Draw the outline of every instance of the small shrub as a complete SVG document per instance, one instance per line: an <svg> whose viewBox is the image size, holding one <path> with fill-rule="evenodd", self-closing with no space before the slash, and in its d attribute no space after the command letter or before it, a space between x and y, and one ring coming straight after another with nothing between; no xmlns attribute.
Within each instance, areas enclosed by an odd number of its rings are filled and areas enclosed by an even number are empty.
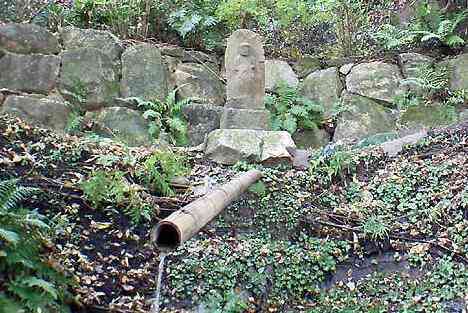
<svg viewBox="0 0 468 313"><path fill-rule="evenodd" d="M384 240L388 238L389 234L389 228L387 224L385 222L383 217L381 216L371 215L362 225L362 229L365 235L371 239L374 240Z"/></svg>
<svg viewBox="0 0 468 313"><path fill-rule="evenodd" d="M346 171L349 174L355 171L356 167L356 164L353 157L352 151L344 149L344 147L337 146L327 149L323 149L316 157L312 159L310 163L311 165L309 169L311 175L315 176L319 176L323 175L330 183L333 179L340 178L346 185L345 175L344 177Z"/></svg>
<svg viewBox="0 0 468 313"><path fill-rule="evenodd" d="M81 185L85 196L95 207L102 208L109 204L113 204L122 208L123 212L129 217L134 225L137 225L142 219L149 220L153 217L153 209L151 205L143 200L140 193L140 188L135 185L130 185L124 177L125 173L118 171L109 171L100 170L92 173L91 177Z"/></svg>
<svg viewBox="0 0 468 313"><path fill-rule="evenodd" d="M169 150L157 151L155 152L147 158L138 172L138 176L142 179L149 188L156 192L166 196L175 194L170 185L172 179L178 176L186 174L189 170L186 164L185 159Z"/></svg>
<svg viewBox="0 0 468 313"><path fill-rule="evenodd" d="M16 180L0 181L0 272L5 274L0 281L0 312L42 312L46 313L65 312L69 309L66 304L72 297L69 291L71 280L48 264L42 256L43 243L49 241L48 234L49 226L45 217L36 212L18 206L21 202L39 191L35 189L18 186Z"/></svg>
<svg viewBox="0 0 468 313"><path fill-rule="evenodd" d="M298 129L316 129L322 120L323 107L299 95L297 89L291 87L284 83L281 83L277 90L277 93L266 97L265 103L267 108L271 113L271 126L272 130L285 130L292 134Z"/></svg>
<svg viewBox="0 0 468 313"><path fill-rule="evenodd" d="M187 125L182 115L182 108L194 100L192 97L181 101L176 101L176 95L177 89L173 89L163 101L160 101L156 99L151 101L145 101L139 98L132 97L128 99L136 101L139 108L143 110L143 117L149 121L149 133L151 137L157 139L163 131L169 134L170 139L173 144L183 145L187 143Z"/></svg>

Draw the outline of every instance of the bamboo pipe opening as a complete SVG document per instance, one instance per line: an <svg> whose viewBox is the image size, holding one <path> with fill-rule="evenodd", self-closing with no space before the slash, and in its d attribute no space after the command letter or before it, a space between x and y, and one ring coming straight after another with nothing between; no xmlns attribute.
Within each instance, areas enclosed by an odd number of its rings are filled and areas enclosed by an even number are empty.
<svg viewBox="0 0 468 313"><path fill-rule="evenodd" d="M155 233L156 245L162 250L175 250L181 243L181 235L179 230L177 226L170 222L162 221L157 226Z"/></svg>

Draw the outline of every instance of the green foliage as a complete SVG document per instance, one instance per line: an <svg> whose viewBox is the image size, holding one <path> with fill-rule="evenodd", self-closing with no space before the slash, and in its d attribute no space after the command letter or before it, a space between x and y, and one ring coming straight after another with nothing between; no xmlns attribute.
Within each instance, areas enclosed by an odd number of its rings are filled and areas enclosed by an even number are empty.
<svg viewBox="0 0 468 313"><path fill-rule="evenodd" d="M249 187L249 191L255 194L260 197L265 195L267 191L266 188L265 184L262 182L260 181L254 184Z"/></svg>
<svg viewBox="0 0 468 313"><path fill-rule="evenodd" d="M272 130L285 130L292 134L298 129L316 129L322 120L323 107L299 95L297 89L289 86L285 83L281 83L275 94L267 96L265 100L266 107L271 113L271 126Z"/></svg>
<svg viewBox="0 0 468 313"><path fill-rule="evenodd" d="M215 295L210 295L208 300L204 303L204 307L205 307L204 311L208 313L242 313L249 307L242 299L239 295L232 291L230 292L225 292L223 296L218 293L213 294Z"/></svg>
<svg viewBox="0 0 468 313"><path fill-rule="evenodd" d="M149 121L149 133L151 137L157 139L161 134L161 132L166 132L169 136L169 138L173 144L184 145L187 143L187 125L182 115L182 108L196 99L192 98L188 98L177 102L176 93L178 89L175 89L169 93L166 98L162 101L155 99L151 101L145 101L140 98L133 97L128 100L135 100L140 109L143 110L143 117Z"/></svg>
<svg viewBox="0 0 468 313"><path fill-rule="evenodd" d="M111 171L100 170L93 172L89 178L81 184L85 196L96 208L103 208L107 205L112 204L122 208L123 212L129 217L134 225L139 224L143 219L149 221L153 216L154 212L150 204L145 202L142 198L139 187L134 185L130 185L125 178L125 173L118 171Z"/></svg>
<svg viewBox="0 0 468 313"><path fill-rule="evenodd" d="M9 273L0 280L0 307L3 312L42 312L47 313L68 312L68 308L64 303L72 298L68 288L71 283L65 276L47 263L42 255L43 243L47 241L49 227L45 218L37 212L18 207L20 203L38 192L36 189L18 186L16 180L0 181L0 272Z"/></svg>
<svg viewBox="0 0 468 313"><path fill-rule="evenodd" d="M174 195L174 192L170 185L172 179L178 176L185 175L189 170L186 164L185 158L169 150L160 150L153 153L146 159L142 166L138 171L138 175L152 190L165 196Z"/></svg>
<svg viewBox="0 0 468 313"><path fill-rule="evenodd" d="M334 179L339 178L346 183L344 178L346 173L350 174L354 172L356 165L356 163L353 157L353 151L349 150L344 147L340 146L335 146L331 152L329 153L322 150L317 154L312 159L310 163L311 165L309 169L310 174L312 177L325 176L330 183Z"/></svg>
<svg viewBox="0 0 468 313"><path fill-rule="evenodd" d="M368 218L365 221L362 225L362 229L365 235L369 237L370 239L375 240L383 240L387 238L388 238L389 233L389 229L384 220L384 217L375 215L373 215Z"/></svg>
<svg viewBox="0 0 468 313"><path fill-rule="evenodd" d="M173 263L169 261L168 270L168 290L172 290L176 297L190 295L194 301L205 298L214 292L223 294L239 287L258 297L262 296L266 297L269 303L283 304L288 300L301 300L317 291L318 284L325 279L327 273L334 270L337 262L344 259L349 246L343 241L320 240L301 235L296 242L276 240L264 235L242 235L235 239L224 236L216 238L203 238L196 240L191 240L172 254L175 258L180 257L184 262ZM267 294L264 287L269 285ZM203 280L203 284L196 283Z"/></svg>
<svg viewBox="0 0 468 313"><path fill-rule="evenodd" d="M453 48L465 44L464 39L457 35L456 33L458 25L466 19L468 15L468 11L464 10L456 13L452 15L443 13L428 2L418 5L416 24L415 22L413 33L417 35L420 41L424 42L432 40L436 40L449 47Z"/></svg>
<svg viewBox="0 0 468 313"><path fill-rule="evenodd" d="M417 67L415 76L403 80L402 83L404 85L412 85L417 87L423 90L427 94L432 97L433 96L439 95L447 92L449 88L449 71L448 67L444 66L435 66L428 64L423 64Z"/></svg>
<svg viewBox="0 0 468 313"><path fill-rule="evenodd" d="M423 43L435 41L443 45L453 48L462 46L466 43L463 38L456 34L457 28L468 16L468 10L459 11L453 14L449 13L444 13L428 1L422 1L417 5L416 16L409 24L408 28L403 28L388 24L382 25L378 32L373 36L385 49L390 50L398 49Z"/></svg>
<svg viewBox="0 0 468 313"><path fill-rule="evenodd" d="M436 262L431 270L421 274L416 278L405 273L375 273L357 281L353 281L351 285L344 284L335 286L329 290L320 293L313 309L306 311L310 313L347 312L370 312L379 313L390 312L449 312L453 310L452 304L457 302L462 306L464 294L468 287L468 272L465 264L455 262L450 258L442 258Z"/></svg>
<svg viewBox="0 0 468 313"><path fill-rule="evenodd" d="M399 27L389 24L385 24L380 26L379 30L372 36L384 49L389 50L396 50L411 45L415 42L417 35L411 31L407 29L403 29Z"/></svg>

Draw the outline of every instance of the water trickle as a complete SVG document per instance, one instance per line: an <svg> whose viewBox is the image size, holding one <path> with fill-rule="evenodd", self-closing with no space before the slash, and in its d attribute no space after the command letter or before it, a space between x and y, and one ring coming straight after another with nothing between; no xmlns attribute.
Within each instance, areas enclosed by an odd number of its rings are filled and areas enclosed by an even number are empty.
<svg viewBox="0 0 468 313"><path fill-rule="evenodd" d="M157 285L153 304L152 303L151 313L159 313L160 311L160 294L161 290L162 278L164 267L164 262L167 255L166 253L162 252L161 251L160 257L159 264L157 281Z"/></svg>

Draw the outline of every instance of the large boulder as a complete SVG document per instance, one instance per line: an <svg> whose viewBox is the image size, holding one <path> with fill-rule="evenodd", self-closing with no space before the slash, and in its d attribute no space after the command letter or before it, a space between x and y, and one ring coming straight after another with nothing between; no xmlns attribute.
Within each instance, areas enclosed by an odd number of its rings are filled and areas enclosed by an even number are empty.
<svg viewBox="0 0 468 313"><path fill-rule="evenodd" d="M403 75L405 78L412 77L416 76L418 67L425 65L430 65L434 63L434 59L428 56L416 53L403 53L398 55L398 59L402 70Z"/></svg>
<svg viewBox="0 0 468 313"><path fill-rule="evenodd" d="M283 163L292 163L293 159L289 152L291 150L296 148L295 144L289 133L285 131L262 131L262 136L261 157L260 162L267 165L271 165Z"/></svg>
<svg viewBox="0 0 468 313"><path fill-rule="evenodd" d="M167 72L162 60L161 53L158 48L150 44L144 43L127 48L122 55L122 78L120 88L122 97L138 97L145 100L157 99L162 100L167 96Z"/></svg>
<svg viewBox="0 0 468 313"><path fill-rule="evenodd" d="M107 55L94 48L80 48L73 50L69 50L62 52L62 64L59 82L59 90L66 99L74 103L83 107L83 109L90 110L103 107L113 102L114 98L119 97L119 87L118 76L111 61Z"/></svg>
<svg viewBox="0 0 468 313"><path fill-rule="evenodd" d="M53 55L34 54L26 55L6 53L2 56L0 56L0 89L4 88L13 91L47 94L51 90L55 88L60 66L60 58Z"/></svg>
<svg viewBox="0 0 468 313"><path fill-rule="evenodd" d="M283 83L291 87L297 87L299 81L297 76L291 67L287 62L279 60L266 60L265 65L265 87L267 91L272 91L276 90L281 83Z"/></svg>
<svg viewBox="0 0 468 313"><path fill-rule="evenodd" d="M333 107L339 100L342 89L342 85L339 77L337 67L327 69L314 72L307 76L303 83L301 94L305 97L323 106L324 110L324 117L331 117Z"/></svg>
<svg viewBox="0 0 468 313"><path fill-rule="evenodd" d="M14 53L25 54L37 53L44 54L56 54L60 52L60 45L56 37L44 28L34 24L28 24L10 23L8 24L0 25L0 48Z"/></svg>
<svg viewBox="0 0 468 313"><path fill-rule="evenodd" d="M241 160L251 162L257 162L260 160L262 153L261 149L262 139L261 131L242 129L221 129L211 132L208 136L205 151L206 156L217 163L231 165L236 163Z"/></svg>
<svg viewBox="0 0 468 313"><path fill-rule="evenodd" d="M6 113L17 116L34 124L60 132L64 132L66 128L70 112L70 109L62 98L58 96L52 96L46 97L38 95L19 96L15 95L12 95L7 97L2 107L2 113Z"/></svg>
<svg viewBox="0 0 468 313"><path fill-rule="evenodd" d="M230 165L237 163L238 161L257 162L261 162L268 165L282 163L292 163L292 158L288 150L295 150L295 145L289 133L282 131L269 131L242 129L220 129L212 132L208 135L205 150L205 155L215 162Z"/></svg>
<svg viewBox="0 0 468 313"><path fill-rule="evenodd" d="M97 111L85 113L85 122L92 122L93 126L93 131L103 136L119 140L131 146L149 145L152 141L148 131L148 123L142 116L141 112L123 107L110 107Z"/></svg>
<svg viewBox="0 0 468 313"><path fill-rule="evenodd" d="M309 55L305 55L298 59L298 61L294 64L294 68L297 74L301 79L304 78L313 72L314 72L321 69L321 62L319 58Z"/></svg>
<svg viewBox="0 0 468 313"><path fill-rule="evenodd" d="M463 54L451 59L447 60L443 63L447 63L451 72L450 83L450 88L453 90L459 90L463 89L468 90L468 54Z"/></svg>
<svg viewBox="0 0 468 313"><path fill-rule="evenodd" d="M225 98L225 87L217 75L216 68L201 64L191 63L179 63L175 73L176 83L178 88L178 95L181 99L194 98L200 99L203 102L218 105L223 105Z"/></svg>
<svg viewBox="0 0 468 313"><path fill-rule="evenodd" d="M352 93L374 99L384 101L393 104L395 96L399 95L405 92L406 88L401 85L402 76L399 67L395 65L376 61L377 62L366 63L362 63L354 66L346 78L346 82L347 90Z"/></svg>
<svg viewBox="0 0 468 313"><path fill-rule="evenodd" d="M220 120L223 109L222 107L218 106L202 104L189 104L183 108L183 114L186 119L188 123L188 138L190 146L195 146L200 144L204 142L206 136L212 131L220 127Z"/></svg>
<svg viewBox="0 0 468 313"><path fill-rule="evenodd" d="M396 123L391 111L383 106L368 98L344 92L342 97L343 105L349 109L341 114L338 120L333 139L335 142L341 140L356 140L380 133L392 132L396 127Z"/></svg>
<svg viewBox="0 0 468 313"><path fill-rule="evenodd" d="M298 148L304 149L313 148L311 149L319 148L328 144L330 140L329 135L324 129L320 129L317 127L313 129L301 130L297 130L292 136L292 137Z"/></svg>
<svg viewBox="0 0 468 313"><path fill-rule="evenodd" d="M423 104L415 106L411 106L402 113L400 117L400 123L405 127L413 129L424 128L429 128L447 125L457 121L458 117L457 113L451 106L441 105L428 105Z"/></svg>
<svg viewBox="0 0 468 313"><path fill-rule="evenodd" d="M120 57L123 50L122 44L116 36L109 32L105 31L90 29L81 29L70 26L62 29L60 33L64 48L68 50L79 48L94 48L99 50L108 56L113 63L119 63Z"/></svg>

